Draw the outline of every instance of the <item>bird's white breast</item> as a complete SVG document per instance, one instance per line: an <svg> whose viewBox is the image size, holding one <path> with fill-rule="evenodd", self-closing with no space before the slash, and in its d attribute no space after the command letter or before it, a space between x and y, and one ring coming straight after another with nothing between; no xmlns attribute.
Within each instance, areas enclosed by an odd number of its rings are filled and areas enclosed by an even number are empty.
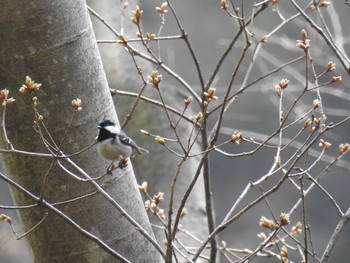
<svg viewBox="0 0 350 263"><path fill-rule="evenodd" d="M115 161L119 159L119 156L123 156L125 158L129 158L132 153L132 148L127 146L120 143L116 144L116 140L119 140L118 137L115 139L109 139L102 141L98 143L98 150L101 156L108 160Z"/></svg>

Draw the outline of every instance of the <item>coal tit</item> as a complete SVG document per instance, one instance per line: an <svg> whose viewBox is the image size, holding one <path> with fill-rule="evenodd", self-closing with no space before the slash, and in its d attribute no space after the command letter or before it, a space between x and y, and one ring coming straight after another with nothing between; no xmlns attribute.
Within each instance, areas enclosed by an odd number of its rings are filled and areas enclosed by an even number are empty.
<svg viewBox="0 0 350 263"><path fill-rule="evenodd" d="M99 132L97 140L98 150L101 156L108 160L117 161L121 155L124 158L133 157L133 151L137 151L140 154L149 152L147 150L137 146L135 142L130 138L114 123L108 119L104 119L104 120L100 122L98 126Z"/></svg>

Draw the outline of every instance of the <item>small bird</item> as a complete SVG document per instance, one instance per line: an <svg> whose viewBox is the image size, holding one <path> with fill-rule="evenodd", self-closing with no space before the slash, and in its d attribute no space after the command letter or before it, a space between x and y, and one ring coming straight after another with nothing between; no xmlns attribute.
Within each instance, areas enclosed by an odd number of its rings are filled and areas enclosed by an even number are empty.
<svg viewBox="0 0 350 263"><path fill-rule="evenodd" d="M137 146L135 142L130 138L114 123L107 119L105 119L100 122L98 126L99 132L97 140L99 154L104 158L111 161L118 161L121 155L125 159L131 156L131 157L135 156L133 154L134 150L140 154L149 152L147 150Z"/></svg>

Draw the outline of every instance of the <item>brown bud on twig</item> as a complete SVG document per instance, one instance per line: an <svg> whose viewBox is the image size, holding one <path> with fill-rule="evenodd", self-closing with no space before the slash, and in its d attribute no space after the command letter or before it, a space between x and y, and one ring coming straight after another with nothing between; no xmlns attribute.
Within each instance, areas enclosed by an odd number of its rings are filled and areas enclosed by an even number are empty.
<svg viewBox="0 0 350 263"><path fill-rule="evenodd" d="M20 93L25 94L37 91L41 88L42 84L41 83L37 83L32 80L29 76L26 76L25 82L26 83L22 85L19 90Z"/></svg>
<svg viewBox="0 0 350 263"><path fill-rule="evenodd" d="M231 137L230 140L233 144L237 144L237 145L244 140L243 137L243 133L239 131L235 130L237 131L234 131L234 133Z"/></svg>
<svg viewBox="0 0 350 263"><path fill-rule="evenodd" d="M73 108L77 111L81 111L82 109L82 103L81 99L77 98L78 99L72 100L71 104Z"/></svg>
<svg viewBox="0 0 350 263"><path fill-rule="evenodd" d="M265 218L267 217L262 216L260 219L259 225L264 228L269 228L267 229L275 230L278 226L273 220L269 219Z"/></svg>
<svg viewBox="0 0 350 263"><path fill-rule="evenodd" d="M203 94L207 99L208 101L213 100L217 100L218 98L219 97L215 96L216 89L214 88L209 88L208 91L203 93Z"/></svg>
<svg viewBox="0 0 350 263"><path fill-rule="evenodd" d="M140 192L147 193L148 182L147 184L146 180L145 182L143 182L141 186L138 187Z"/></svg>
<svg viewBox="0 0 350 263"><path fill-rule="evenodd" d="M159 72L157 70L153 70L155 71L152 71L150 75L148 75L148 82L153 86L157 88L159 83L162 81L162 75L157 73Z"/></svg>
<svg viewBox="0 0 350 263"><path fill-rule="evenodd" d="M279 87L280 85L281 89L285 90L283 89L287 88L288 84L289 84L289 80L287 79L283 79L279 82Z"/></svg>
<svg viewBox="0 0 350 263"><path fill-rule="evenodd" d="M290 235L291 234L292 236L296 236L302 233L302 225L299 221L295 226L292 227Z"/></svg>
<svg viewBox="0 0 350 263"><path fill-rule="evenodd" d="M325 150L329 149L330 148L332 144L323 140L324 139L320 139L319 147L321 147Z"/></svg>
<svg viewBox="0 0 350 263"><path fill-rule="evenodd" d="M6 89L1 90L0 93L0 99L2 102L2 107L3 109L7 107L7 105L11 104L16 101L15 100L15 99L11 97L12 98L8 98L9 92L9 90L5 88Z"/></svg>
<svg viewBox="0 0 350 263"><path fill-rule="evenodd" d="M319 107L320 105L320 100L319 99L315 99L314 101L313 99L313 108L315 109Z"/></svg>
<svg viewBox="0 0 350 263"><path fill-rule="evenodd" d="M228 9L228 5L226 0L221 0L221 9L225 10L226 12Z"/></svg>
<svg viewBox="0 0 350 263"><path fill-rule="evenodd" d="M311 119L307 119L305 122L304 127L305 130L308 126L310 126L312 122Z"/></svg>
<svg viewBox="0 0 350 263"><path fill-rule="evenodd" d="M289 215L284 213L281 213L280 216L280 226L284 226L290 224L290 222Z"/></svg>
<svg viewBox="0 0 350 263"><path fill-rule="evenodd" d="M201 112L199 113L194 116L194 120L197 121L201 120L203 118L203 114Z"/></svg>
<svg viewBox="0 0 350 263"><path fill-rule="evenodd" d="M4 221L10 224L12 223L12 221L10 217L4 214L0 214L0 220Z"/></svg>
<svg viewBox="0 0 350 263"><path fill-rule="evenodd" d="M156 194L153 198L153 201L157 204L163 201L164 193L163 192L159 192L157 196Z"/></svg>
<svg viewBox="0 0 350 263"><path fill-rule="evenodd" d="M165 142L164 138L160 137L161 136L156 136L155 139L156 142L162 145L166 144L165 143Z"/></svg>
<svg viewBox="0 0 350 263"><path fill-rule="evenodd" d="M284 258L282 262L290 262L285 260L286 259L288 259L288 250L286 246L283 246L280 251L280 255L283 259Z"/></svg>
<svg viewBox="0 0 350 263"><path fill-rule="evenodd" d="M184 103L186 107L187 106L192 102L193 98L194 97L190 96L186 99L184 99Z"/></svg>
<svg viewBox="0 0 350 263"><path fill-rule="evenodd" d="M150 136L150 133L147 131L143 129L141 129L140 132L145 135L148 136Z"/></svg>
<svg viewBox="0 0 350 263"><path fill-rule="evenodd" d="M128 40L125 36L121 35L118 35L119 40L116 42L119 44L126 46L128 42Z"/></svg>
<svg viewBox="0 0 350 263"><path fill-rule="evenodd" d="M326 72L330 72L336 69L336 64L331 61L327 64Z"/></svg>
<svg viewBox="0 0 350 263"><path fill-rule="evenodd" d="M162 3L160 7L157 7L155 8L157 12L161 13L159 14L164 14L168 12L167 9L167 4L168 6L167 2L163 2L165 3Z"/></svg>
<svg viewBox="0 0 350 263"><path fill-rule="evenodd" d="M343 154L348 151L349 147L349 144L347 143L343 144L340 144L339 146L339 150L340 154Z"/></svg>
<svg viewBox="0 0 350 263"><path fill-rule="evenodd" d="M188 213L187 209L185 208L181 211L180 215L180 219L181 218L185 217Z"/></svg>
<svg viewBox="0 0 350 263"><path fill-rule="evenodd" d="M133 23L139 26L140 25L141 17L143 13L143 9L142 11L137 5L136 8L136 9L132 11L133 17L131 20Z"/></svg>
<svg viewBox="0 0 350 263"><path fill-rule="evenodd" d="M342 81L342 76L333 76L331 80L331 82L338 82Z"/></svg>
<svg viewBox="0 0 350 263"><path fill-rule="evenodd" d="M331 5L332 4L328 1L324 1L320 3L319 6L322 7L327 7Z"/></svg>
<svg viewBox="0 0 350 263"><path fill-rule="evenodd" d="M305 51L307 51L309 49L310 45L310 40L308 38L307 32L303 29L302 28L301 35L301 40L297 40L297 47L301 48Z"/></svg>
<svg viewBox="0 0 350 263"><path fill-rule="evenodd" d="M260 40L261 43L267 43L268 41L268 37L267 36L263 36Z"/></svg>

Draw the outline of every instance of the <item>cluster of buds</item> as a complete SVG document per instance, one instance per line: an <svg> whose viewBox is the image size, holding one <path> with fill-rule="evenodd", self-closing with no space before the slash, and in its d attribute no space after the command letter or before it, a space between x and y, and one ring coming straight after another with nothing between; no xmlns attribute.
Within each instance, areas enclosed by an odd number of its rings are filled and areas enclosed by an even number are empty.
<svg viewBox="0 0 350 263"><path fill-rule="evenodd" d="M325 150L329 149L330 148L332 144L323 140L324 139L320 139L319 147L321 147Z"/></svg>
<svg viewBox="0 0 350 263"><path fill-rule="evenodd" d="M292 236L296 236L301 234L302 232L302 225L299 221L296 225L291 228L291 230L290 235Z"/></svg>
<svg viewBox="0 0 350 263"><path fill-rule="evenodd" d="M186 107L192 102L193 98L194 97L190 96L186 99L184 99L184 103Z"/></svg>
<svg viewBox="0 0 350 263"><path fill-rule="evenodd" d="M71 104L72 106L75 110L76 111L81 111L82 109L82 103L81 99L77 98L78 99L72 100Z"/></svg>
<svg viewBox="0 0 350 263"><path fill-rule="evenodd" d="M319 118L315 118L314 121L314 122L317 127L321 124L321 120L322 120L320 116Z"/></svg>
<svg viewBox="0 0 350 263"><path fill-rule="evenodd" d="M126 46L128 42L128 40L125 36L121 35L118 35L118 39L120 39L116 42L121 45Z"/></svg>
<svg viewBox="0 0 350 263"><path fill-rule="evenodd" d="M282 91L288 87L289 81L288 79L282 79L277 86L276 84L275 87L275 93L280 97L282 93Z"/></svg>
<svg viewBox="0 0 350 263"><path fill-rule="evenodd" d="M19 90L20 93L25 94L31 93L37 91L41 88L42 84L38 83L36 83L28 76L26 76L25 82L26 83L22 85Z"/></svg>
<svg viewBox="0 0 350 263"><path fill-rule="evenodd" d="M349 144L347 143L343 144L340 144L339 146L339 150L340 154L343 154L348 151L349 147Z"/></svg>
<svg viewBox="0 0 350 263"><path fill-rule="evenodd" d="M163 192L159 192L157 195L153 196L153 202L157 204L163 201L164 199L164 194Z"/></svg>
<svg viewBox="0 0 350 263"><path fill-rule="evenodd" d="M326 8L330 6L332 4L328 1L323 1L318 4L319 7L323 7ZM307 8L306 10L311 10L311 11L316 9L316 8L315 4L310 4Z"/></svg>
<svg viewBox="0 0 350 263"><path fill-rule="evenodd" d="M228 9L228 5L226 0L221 0L221 9L225 10L226 12Z"/></svg>
<svg viewBox="0 0 350 263"><path fill-rule="evenodd" d="M119 161L118 166L121 170L122 169L126 167L127 167L128 163L128 158L122 157L124 156L119 156L118 161Z"/></svg>
<svg viewBox="0 0 350 263"><path fill-rule="evenodd" d="M341 82L342 81L342 77L340 76L333 76L331 80L331 82Z"/></svg>
<svg viewBox="0 0 350 263"><path fill-rule="evenodd" d="M155 212L153 211L157 208L157 204L154 204L156 203L149 201L151 200L146 200L145 202L145 206L146 210L151 210L149 211Z"/></svg>
<svg viewBox="0 0 350 263"><path fill-rule="evenodd" d="M152 201L149 200L145 201L145 209L148 210L149 210L160 218L163 219L165 218L164 210L159 208L158 205L159 203L163 201L163 199L164 193L160 192L159 194L153 197Z"/></svg>
<svg viewBox="0 0 350 263"><path fill-rule="evenodd" d="M156 37L156 35L155 34L147 33L146 36L148 41L154 40Z"/></svg>
<svg viewBox="0 0 350 263"><path fill-rule="evenodd" d="M290 262L288 258L288 250L286 246L282 246L280 251L281 261L284 263L288 263Z"/></svg>
<svg viewBox="0 0 350 263"><path fill-rule="evenodd" d="M266 35L262 37L261 36L260 42L263 43L267 43L268 41L268 36Z"/></svg>
<svg viewBox="0 0 350 263"><path fill-rule="evenodd" d="M331 61L327 64L326 72L330 72L336 69L336 64Z"/></svg>
<svg viewBox="0 0 350 263"><path fill-rule="evenodd" d="M148 75L148 83L155 87L156 88L158 88L159 83L162 81L162 76L160 73L159 75L157 70L153 70L155 71L152 71L150 75Z"/></svg>
<svg viewBox="0 0 350 263"><path fill-rule="evenodd" d="M138 26L140 25L141 17L143 13L143 9L142 11L137 5L136 8L136 9L132 11L133 15L133 19L132 17L131 21Z"/></svg>
<svg viewBox="0 0 350 263"><path fill-rule="evenodd" d="M32 106L34 109L37 108L38 103L38 99L35 95L33 98L32 96Z"/></svg>
<svg viewBox="0 0 350 263"><path fill-rule="evenodd" d="M155 7L156 11L160 13L160 15L162 15L168 12L167 9L167 4L168 6L167 2L163 2L165 3L162 3L160 7L156 7L156 9Z"/></svg>
<svg viewBox="0 0 350 263"><path fill-rule="evenodd" d="M314 121L314 125L311 129L311 132L315 132L320 126L322 122L322 118L320 116L319 118L315 118Z"/></svg>
<svg viewBox="0 0 350 263"><path fill-rule="evenodd" d="M232 143L237 145L240 144L243 140L244 142L243 133L241 132L236 130L236 132L235 130L232 136L231 135L230 142L232 142Z"/></svg>
<svg viewBox="0 0 350 263"><path fill-rule="evenodd" d="M303 29L302 28L301 35L301 40L297 40L298 44L297 42L297 47L301 48L302 49L306 52L309 49L310 45L310 39L308 39L307 32Z"/></svg>
<svg viewBox="0 0 350 263"><path fill-rule="evenodd" d="M44 117L42 115L38 114L36 118L35 124L36 123L42 123L44 121Z"/></svg>
<svg viewBox="0 0 350 263"><path fill-rule="evenodd" d="M203 114L200 112L193 117L193 118L195 122L197 122L202 119L203 119Z"/></svg>
<svg viewBox="0 0 350 263"><path fill-rule="evenodd" d="M209 88L208 91L203 93L204 96L207 101L216 100L219 98L216 96L215 95L216 89L214 88Z"/></svg>
<svg viewBox="0 0 350 263"><path fill-rule="evenodd" d="M12 98L8 98L9 92L9 90L5 88L6 89L1 90L0 93L0 99L2 102L2 107L3 109L7 107L7 105L12 104L15 100L15 99L11 97Z"/></svg>
<svg viewBox="0 0 350 263"><path fill-rule="evenodd" d="M271 230L276 230L274 229L278 228L278 224L276 224L273 220L269 219L264 216L262 216L259 223L260 227L267 228Z"/></svg>
<svg viewBox="0 0 350 263"><path fill-rule="evenodd" d="M285 213L281 213L280 216L280 226L282 226L289 225L290 223L289 215Z"/></svg>
<svg viewBox="0 0 350 263"><path fill-rule="evenodd" d="M279 218L280 222L279 224L275 223L274 220L266 218L265 216L262 216L260 219L259 225L264 228L267 228L271 230L274 230L282 226L284 226L290 224L290 222L289 215L285 213L281 213Z"/></svg>
<svg viewBox="0 0 350 263"><path fill-rule="evenodd" d="M147 193L147 190L148 184L146 181L142 183L143 184L138 187L140 192Z"/></svg>

